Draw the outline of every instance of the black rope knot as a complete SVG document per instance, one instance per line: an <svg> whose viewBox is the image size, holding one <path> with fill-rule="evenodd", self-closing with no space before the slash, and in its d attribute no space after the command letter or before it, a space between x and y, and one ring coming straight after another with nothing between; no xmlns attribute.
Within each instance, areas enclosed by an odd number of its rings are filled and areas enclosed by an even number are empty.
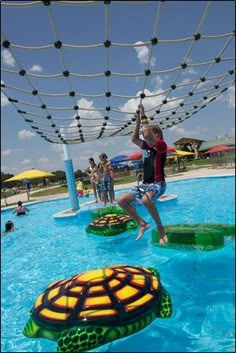
<svg viewBox="0 0 236 353"><path fill-rule="evenodd" d="M2 42L2 46L5 48L9 48L11 43L7 40L5 40Z"/></svg>
<svg viewBox="0 0 236 353"><path fill-rule="evenodd" d="M158 38L155 37L151 39L151 43L152 45L156 45L158 42Z"/></svg>
<svg viewBox="0 0 236 353"><path fill-rule="evenodd" d="M108 48L111 46L111 41L110 40L106 40L104 43L104 45L107 49Z"/></svg>
<svg viewBox="0 0 236 353"><path fill-rule="evenodd" d="M196 41L200 39L201 38L201 34L199 33L195 33L197 34L193 34L195 35L193 36Z"/></svg>
<svg viewBox="0 0 236 353"><path fill-rule="evenodd" d="M54 45L56 49L60 49L62 46L62 42L59 40L55 42L54 41Z"/></svg>

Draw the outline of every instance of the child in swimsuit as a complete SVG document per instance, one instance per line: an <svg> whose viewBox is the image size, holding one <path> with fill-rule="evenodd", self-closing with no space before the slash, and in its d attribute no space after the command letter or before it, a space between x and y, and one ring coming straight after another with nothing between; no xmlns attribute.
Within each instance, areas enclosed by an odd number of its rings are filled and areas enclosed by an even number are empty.
<svg viewBox="0 0 236 353"><path fill-rule="evenodd" d="M25 215L27 211L28 213L29 211L29 209L27 207L23 206L21 201L19 201L18 204L18 206L14 209L13 214L16 213L18 215Z"/></svg>
<svg viewBox="0 0 236 353"><path fill-rule="evenodd" d="M12 232L16 230L14 226L14 223L10 220L6 222L5 225L5 230L2 234L1 232L1 236L6 234L10 232Z"/></svg>

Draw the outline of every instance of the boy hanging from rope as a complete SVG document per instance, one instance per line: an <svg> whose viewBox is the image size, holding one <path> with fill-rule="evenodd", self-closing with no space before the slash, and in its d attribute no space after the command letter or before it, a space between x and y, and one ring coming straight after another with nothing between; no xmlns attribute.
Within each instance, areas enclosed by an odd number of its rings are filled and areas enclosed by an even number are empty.
<svg viewBox="0 0 236 353"><path fill-rule="evenodd" d="M152 126L148 124L148 120L144 112L144 108L142 104L138 105L139 111L136 115L136 124L133 131L132 142L145 151L143 174L143 183L139 186L134 187L128 192L121 195L118 199L118 203L129 215L133 219L138 223L140 227L138 235L136 239L137 240L141 239L145 231L150 228L150 225L143 220L138 214L136 210L137 206L142 204L146 207L156 224L160 238L160 244L163 244L167 242L167 238L157 209L154 202L165 192L166 188L164 173L164 168L166 159L167 145L163 138L162 130L157 126ZM139 137L141 123L142 127L143 139Z"/></svg>

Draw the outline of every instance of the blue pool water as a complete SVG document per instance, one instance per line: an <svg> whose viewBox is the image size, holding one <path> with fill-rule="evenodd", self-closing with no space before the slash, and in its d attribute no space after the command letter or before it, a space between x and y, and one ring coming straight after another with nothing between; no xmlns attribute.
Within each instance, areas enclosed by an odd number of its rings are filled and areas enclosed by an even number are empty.
<svg viewBox="0 0 236 353"><path fill-rule="evenodd" d="M172 297L174 309L171 319L157 319L149 326L140 332L97 349L96 351L129 352L234 352L235 312L234 301L235 275L234 270L235 242L226 238L224 248L210 252L174 250L154 247L151 242L151 231L148 230L140 241L135 241L136 231L126 232L115 237L105 238L85 233L85 227L90 221L90 214L79 214L76 218L64 219L54 219L52 215L70 207L69 199L59 200L29 205L30 213L22 217L14 216L9 209L1 213L2 223L2 231L6 221L12 219L18 230L1 238L1 277L2 281L1 292L1 338L1 352L56 352L56 343L42 339L30 339L23 336L22 332L29 315L29 311L38 295L51 283L57 280L69 277L77 273L114 264L124 264L156 267L161 275L161 281ZM173 201L157 203L164 225L179 223L235 223L235 216L234 212L235 178L230 176L225 177L201 178L168 183L167 194L178 194L178 199ZM150 222L153 230L154 223L141 205L139 209L146 220Z"/></svg>

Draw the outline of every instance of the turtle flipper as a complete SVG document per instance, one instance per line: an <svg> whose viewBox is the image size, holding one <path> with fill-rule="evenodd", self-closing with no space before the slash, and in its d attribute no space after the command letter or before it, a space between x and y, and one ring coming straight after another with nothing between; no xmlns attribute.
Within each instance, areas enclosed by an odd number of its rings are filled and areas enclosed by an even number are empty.
<svg viewBox="0 0 236 353"><path fill-rule="evenodd" d="M172 313L172 305L171 298L168 292L163 288L163 294L162 296L160 310L158 314L157 313L157 317L163 318L167 318L171 317Z"/></svg>
<svg viewBox="0 0 236 353"><path fill-rule="evenodd" d="M100 346L107 343L106 335L110 329L109 327L84 326L86 327L74 327L70 329L63 331L58 341L57 352L86 352L90 350Z"/></svg>

